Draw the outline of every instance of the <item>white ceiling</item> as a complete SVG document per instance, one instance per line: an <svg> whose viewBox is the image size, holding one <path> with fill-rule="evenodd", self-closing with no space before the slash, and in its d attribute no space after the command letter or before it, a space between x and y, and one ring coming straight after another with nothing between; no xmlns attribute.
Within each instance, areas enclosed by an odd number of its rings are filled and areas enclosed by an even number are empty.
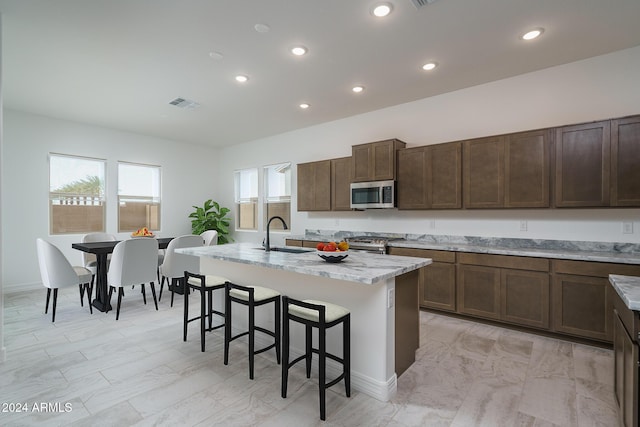
<svg viewBox="0 0 640 427"><path fill-rule="evenodd" d="M640 0L440 0L417 9L410 0L390 0L394 12L383 20L369 14L373 0L0 0L2 19L3 99L7 108L187 142L224 147L516 75L640 45ZM531 27L545 27L544 35L535 42L522 42L518 36ZM197 110L183 110L167 104L178 96L201 103ZM289 54L289 48L298 43L305 45L310 52L302 58ZM433 60L441 65L429 74L421 70L422 63ZM239 72L251 78L242 86L233 80ZM367 88L357 96L349 90L356 82ZM253 29L256 24L268 24L270 31L262 34ZM221 52L222 59L211 59L209 52ZM297 106L303 101L312 105L305 111Z"/></svg>

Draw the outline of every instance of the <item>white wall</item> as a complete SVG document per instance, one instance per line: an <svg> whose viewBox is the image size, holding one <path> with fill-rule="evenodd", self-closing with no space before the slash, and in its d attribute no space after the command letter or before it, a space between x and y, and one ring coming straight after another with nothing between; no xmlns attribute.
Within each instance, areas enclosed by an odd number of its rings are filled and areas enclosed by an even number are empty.
<svg viewBox="0 0 640 427"><path fill-rule="evenodd" d="M368 113L223 149L220 162L221 201L227 205L233 205L233 170L287 161L298 163L351 155L351 145L397 137L411 146L425 145L498 134L640 114L640 46L615 53L556 67ZM640 243L640 209L589 209L573 210L498 210L402 211L392 210L357 212L311 213L294 213L292 220L292 234L303 234L305 229L342 230L555 239L631 242ZM238 232L235 237L241 241L260 241L264 233ZM622 234L622 221L634 221L634 234ZM522 219L528 221L528 232L519 232ZM280 244L285 235L279 234L271 240ZM446 72L443 66L438 72Z"/></svg>
<svg viewBox="0 0 640 427"><path fill-rule="evenodd" d="M126 238L128 233L117 234L117 213L114 201L117 196L117 164L119 160L157 165L162 166L162 211L160 236L172 236L191 233L191 228L188 214L193 210L192 205L201 205L208 198L217 198L218 184L215 178L218 149L188 144L44 117L5 109L4 114L4 141L2 163L2 237L3 287L5 292L37 286L41 283L37 263L35 241L37 237L45 238L60 247L72 264L81 265L81 253L71 248L71 243L81 241L81 234L49 236L48 192L49 178L48 153L52 152L107 159L107 188L108 200L106 231Z"/></svg>

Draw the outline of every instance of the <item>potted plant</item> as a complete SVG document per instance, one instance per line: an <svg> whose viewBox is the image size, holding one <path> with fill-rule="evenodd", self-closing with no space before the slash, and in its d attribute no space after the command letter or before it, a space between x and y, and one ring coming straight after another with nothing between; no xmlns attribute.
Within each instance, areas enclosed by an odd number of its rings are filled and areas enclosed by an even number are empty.
<svg viewBox="0 0 640 427"><path fill-rule="evenodd" d="M222 207L216 202L210 199L205 202L203 207L193 206L196 210L189 215L189 218L192 218L192 233L198 235L207 230L216 230L218 233L218 244L224 244L234 240L229 235L230 218L226 215L231 211L227 207Z"/></svg>

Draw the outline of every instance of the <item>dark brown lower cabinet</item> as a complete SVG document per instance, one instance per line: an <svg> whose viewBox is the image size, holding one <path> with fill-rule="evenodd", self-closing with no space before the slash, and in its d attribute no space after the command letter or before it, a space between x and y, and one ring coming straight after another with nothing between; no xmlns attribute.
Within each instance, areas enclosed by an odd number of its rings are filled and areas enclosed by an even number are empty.
<svg viewBox="0 0 640 427"><path fill-rule="evenodd" d="M549 274L545 272L504 269L501 272L501 295L502 299L501 310L501 316L503 321L531 327L548 329L550 324L549 319L549 287Z"/></svg>
<svg viewBox="0 0 640 427"><path fill-rule="evenodd" d="M390 255L409 256L424 258L429 258L433 260L432 264L422 268L419 271L419 303L421 307L454 312L456 311L456 271L455 262L456 256L455 252L408 248L402 248L392 247L388 249Z"/></svg>
<svg viewBox="0 0 640 427"><path fill-rule="evenodd" d="M460 313L492 319L500 320L501 314L501 310L500 306L501 302L500 293L501 285L500 272L499 268L474 265L459 265L457 277L457 306Z"/></svg>
<svg viewBox="0 0 640 427"><path fill-rule="evenodd" d="M628 309L612 288L614 301L613 320L614 368L614 393L618 409L620 425L627 427L637 427L639 420L639 373L639 361L640 353L637 340L640 321L639 313Z"/></svg>

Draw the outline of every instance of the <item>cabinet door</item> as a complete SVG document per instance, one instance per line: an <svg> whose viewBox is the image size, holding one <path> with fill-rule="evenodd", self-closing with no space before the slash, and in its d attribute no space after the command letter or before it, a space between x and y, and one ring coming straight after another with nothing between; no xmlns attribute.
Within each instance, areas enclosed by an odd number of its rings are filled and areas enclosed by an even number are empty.
<svg viewBox="0 0 640 427"><path fill-rule="evenodd" d="M372 179L372 170L373 166L372 162L373 158L371 154L372 144L363 144L352 147L352 160L353 178L353 182L357 182L368 181Z"/></svg>
<svg viewBox="0 0 640 427"><path fill-rule="evenodd" d="M502 320L512 323L539 328L549 329L549 273L504 269L501 272L501 295L502 301L501 308Z"/></svg>
<svg viewBox="0 0 640 427"><path fill-rule="evenodd" d="M459 313L499 320L501 315L500 310L500 269L492 267L488 267L471 265L459 265L457 279L457 308Z"/></svg>
<svg viewBox="0 0 640 427"><path fill-rule="evenodd" d="M351 171L352 161L351 157L343 157L345 158L333 159L331 161L331 210L338 211L351 210L350 203L350 195Z"/></svg>
<svg viewBox="0 0 640 427"><path fill-rule="evenodd" d="M463 191L465 208L499 208L504 206L504 137L499 136L473 140L464 142L464 180Z"/></svg>
<svg viewBox="0 0 640 427"><path fill-rule="evenodd" d="M611 162L611 206L640 206L640 116L623 119L613 120L611 124L611 151L612 155Z"/></svg>
<svg viewBox="0 0 640 427"><path fill-rule="evenodd" d="M555 206L560 207L596 207L609 205L610 175L610 121L563 127L556 129L555 146Z"/></svg>
<svg viewBox="0 0 640 427"><path fill-rule="evenodd" d="M505 147L505 206L514 208L535 207L549 207L549 130L541 130L539 131L529 132L507 135Z"/></svg>
<svg viewBox="0 0 640 427"><path fill-rule="evenodd" d="M398 155L397 204L399 209L428 209L429 203L427 190L428 162L427 157L428 155L426 147L414 148L399 150Z"/></svg>
<svg viewBox="0 0 640 427"><path fill-rule="evenodd" d="M611 289L607 278L561 274L554 274L552 287L553 299L553 331L609 342L612 342L611 314L613 310L613 306L610 293Z"/></svg>
<svg viewBox="0 0 640 427"><path fill-rule="evenodd" d="M298 211L327 211L331 210L331 164L329 160L323 161L299 164L297 170L298 177L297 188L297 195Z"/></svg>
<svg viewBox="0 0 640 427"><path fill-rule="evenodd" d="M440 144L428 147L429 175L428 189L429 193L427 197L430 203L430 208L435 209L454 209L462 207L462 142L453 142L455 143ZM398 163L398 173L401 174L400 163Z"/></svg>
<svg viewBox="0 0 640 427"><path fill-rule="evenodd" d="M454 312L456 309L456 275L455 264L434 262L428 266L421 268L420 293L420 305L424 307Z"/></svg>
<svg viewBox="0 0 640 427"><path fill-rule="evenodd" d="M372 172L371 176L373 180L391 180L395 179L395 147L396 149L395 140L390 140L388 141L384 141L373 143L371 148L372 164Z"/></svg>

